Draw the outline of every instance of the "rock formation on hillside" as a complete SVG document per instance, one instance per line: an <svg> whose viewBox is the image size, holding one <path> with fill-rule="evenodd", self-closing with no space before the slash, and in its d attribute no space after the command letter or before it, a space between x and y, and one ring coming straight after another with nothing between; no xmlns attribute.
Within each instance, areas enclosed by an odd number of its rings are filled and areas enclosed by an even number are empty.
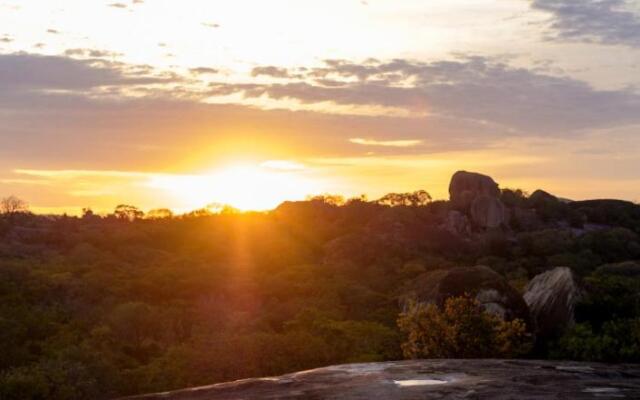
<svg viewBox="0 0 640 400"><path fill-rule="evenodd" d="M506 222L506 215L505 208L500 199L500 191L498 185L491 177L477 173L464 171L458 171L452 177L449 188L450 198L453 209L469 215L473 223L478 227L483 229L492 228L497 228ZM452 219L449 215L448 220Z"/></svg>
<svg viewBox="0 0 640 400"><path fill-rule="evenodd" d="M449 188L450 198L453 204L454 208L465 211L469 210L474 200L481 196L485 196L497 198L500 193L497 183L491 177L477 173L464 171L457 171L452 177Z"/></svg>
<svg viewBox="0 0 640 400"><path fill-rule="evenodd" d="M484 196L480 196L473 201L470 212L473 222L477 225L483 228L499 228L505 221L505 208L500 199L494 197Z"/></svg>
<svg viewBox="0 0 640 400"><path fill-rule="evenodd" d="M454 210L448 212L443 228L449 232L455 235L462 236L469 236L471 233L471 225L469 219L466 215L461 212Z"/></svg>
<svg viewBox="0 0 640 400"><path fill-rule="evenodd" d="M582 296L582 291L576 280L572 271L566 267L559 267L538 275L531 280L525 290L524 299L528 306L533 320L536 325L536 331L539 337L546 338L560 335L574 323L574 309L576 304Z"/></svg>
<svg viewBox="0 0 640 400"><path fill-rule="evenodd" d="M611 264L603 265L597 269L596 273L600 275L606 275L613 276L626 277L631 278L640 277L640 263L631 261L626 262Z"/></svg>
<svg viewBox="0 0 640 400"><path fill-rule="evenodd" d="M343 365L317 369L275 377L251 379L177 391L136 397L129 400L220 400L241 399L268 400L283 399L287 400L324 399L360 400L469 399L505 400L509 399L538 400L555 399L640 398L640 365L611 365L591 363L515 360L415 360L411 361Z"/></svg>
<svg viewBox="0 0 640 400"><path fill-rule="evenodd" d="M551 202L551 203L559 201L558 198L547 192L542 190L538 189L531 194L529 198L530 202L535 206L537 205L541 205L545 203Z"/></svg>
<svg viewBox="0 0 640 400"><path fill-rule="evenodd" d="M443 270L437 270L420 276L412 286L405 298L415 298L418 302L433 303L442 305L447 298L468 294L475 297L486 310L508 320L520 318L529 323L529 314L527 306L519 293L509 285L505 278L486 266L477 266L473 267L460 267Z"/></svg>

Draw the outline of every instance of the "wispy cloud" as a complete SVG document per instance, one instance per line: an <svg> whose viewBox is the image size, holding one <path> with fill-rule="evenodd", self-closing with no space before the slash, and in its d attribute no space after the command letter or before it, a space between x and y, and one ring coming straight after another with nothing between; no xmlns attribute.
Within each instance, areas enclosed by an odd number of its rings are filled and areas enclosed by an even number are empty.
<svg viewBox="0 0 640 400"><path fill-rule="evenodd" d="M158 174L139 172L124 171L110 170L52 170L30 169L15 169L12 171L16 174L21 175L59 179L70 179L84 177L101 177L124 178L145 178L154 176Z"/></svg>
<svg viewBox="0 0 640 400"><path fill-rule="evenodd" d="M635 2L621 0L533 0L531 4L534 9L545 11L552 15L549 38L555 40L591 42L613 45L625 45L635 47L640 47L640 15L633 12L631 7Z"/></svg>
<svg viewBox="0 0 640 400"><path fill-rule="evenodd" d="M358 63L346 60L327 60L322 67L310 68L302 72L299 68L286 70L268 66L268 71L258 70L260 74L268 72L273 76L292 78L276 83L239 83L215 82L210 85L210 96L240 95L244 99L270 99L277 102L296 101L306 105L332 103L338 106L373 107L403 109L411 116L426 115L430 120L447 119L449 124L458 124L464 120L511 135L520 134L554 136L601 127L640 123L640 95L632 90L599 90L581 80L513 66L499 59L477 56L462 56L453 60L426 62L398 59L386 61L370 60Z"/></svg>
<svg viewBox="0 0 640 400"><path fill-rule="evenodd" d="M348 141L355 144L370 146L395 147L411 147L419 145L424 141L420 140L379 140L359 138L352 138Z"/></svg>
<svg viewBox="0 0 640 400"><path fill-rule="evenodd" d="M196 68L192 68L189 70L192 74L199 75L211 75L216 74L220 72L219 70L215 68L205 67L198 67Z"/></svg>
<svg viewBox="0 0 640 400"><path fill-rule="evenodd" d="M94 49L86 48L74 48L68 49L64 52L64 55L69 56L89 57L94 58L103 58L110 57L110 58L122 56L122 53L113 52L105 50Z"/></svg>
<svg viewBox="0 0 640 400"><path fill-rule="evenodd" d="M164 85L182 82L184 78L171 74L162 74L149 67L132 65L100 58L116 54L103 51L87 49L70 49L67 55L79 55L83 58L73 58L66 56L49 56L26 53L22 52L18 53L0 54L0 85L3 89L0 93L0 106L12 106L18 108L27 105L31 109L38 103L45 101L51 104L52 99L46 100L47 96L56 96L59 101L66 102L75 97L115 97L122 97L126 90L140 89L143 93L151 95L150 90L158 90Z"/></svg>
<svg viewBox="0 0 640 400"><path fill-rule="evenodd" d="M271 66L263 66L261 67L256 67L252 69L251 74L253 77L262 76L267 76L281 78L286 78L291 77L289 70L286 68Z"/></svg>

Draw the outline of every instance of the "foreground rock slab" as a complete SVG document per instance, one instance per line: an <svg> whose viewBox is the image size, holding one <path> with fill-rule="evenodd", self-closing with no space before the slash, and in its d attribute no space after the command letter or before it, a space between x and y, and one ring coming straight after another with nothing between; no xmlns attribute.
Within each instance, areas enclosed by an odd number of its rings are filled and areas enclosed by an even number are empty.
<svg viewBox="0 0 640 400"><path fill-rule="evenodd" d="M178 391L135 397L129 399L157 400L161 399L182 400L298 399L393 400L434 399L490 399L495 400L518 399L616 399L621 398L640 399L640 365L608 365L593 363L586 363L516 360L417 360L396 362L340 365L270 378L250 379Z"/></svg>

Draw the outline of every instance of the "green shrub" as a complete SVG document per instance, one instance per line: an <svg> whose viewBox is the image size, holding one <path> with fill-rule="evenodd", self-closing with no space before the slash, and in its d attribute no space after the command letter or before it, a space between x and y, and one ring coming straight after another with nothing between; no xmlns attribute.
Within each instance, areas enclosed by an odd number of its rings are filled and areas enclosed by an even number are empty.
<svg viewBox="0 0 640 400"><path fill-rule="evenodd" d="M576 325L558 340L552 347L550 354L551 358L585 361L618 362L640 362L640 319L611 320L603 324L602 329L595 331L590 324L586 323Z"/></svg>
<svg viewBox="0 0 640 400"><path fill-rule="evenodd" d="M525 324L522 320L505 321L500 318L485 311L476 300L468 296L448 298L442 309L433 304L411 303L405 312L399 315L398 324L400 328L407 336L407 340L401 345L405 358L510 358L525 354L530 350L531 346Z"/></svg>

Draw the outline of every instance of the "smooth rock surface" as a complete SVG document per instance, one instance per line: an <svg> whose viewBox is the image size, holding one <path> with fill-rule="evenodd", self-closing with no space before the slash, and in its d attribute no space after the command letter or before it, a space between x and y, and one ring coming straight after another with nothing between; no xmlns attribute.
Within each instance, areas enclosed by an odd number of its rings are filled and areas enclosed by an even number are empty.
<svg viewBox="0 0 640 400"><path fill-rule="evenodd" d="M498 228L506 222L506 209L500 199L493 197L482 195L475 198L471 205L470 213L473 223L477 226L484 229L491 228Z"/></svg>
<svg viewBox="0 0 640 400"><path fill-rule="evenodd" d="M471 235L471 226L468 217L459 211L452 210L448 212L444 225L444 229L453 234L459 236L467 236Z"/></svg>
<svg viewBox="0 0 640 400"><path fill-rule="evenodd" d="M469 210L474 200L480 196L486 196L495 198L499 198L500 192L497 183L490 177L479 173L463 171L458 171L452 177L449 188L450 199L454 208L465 212Z"/></svg>
<svg viewBox="0 0 640 400"><path fill-rule="evenodd" d="M584 363L518 360L416 360L407 361L334 366L269 378L250 379L178 391L135 397L130 399L160 400L216 400L283 399L310 400L331 399L354 400L482 399L499 400L516 399L525 400L562 399L640 399L640 365L608 365L593 363Z"/></svg>
<svg viewBox="0 0 640 400"><path fill-rule="evenodd" d="M569 267L558 267L534 277L527 286L523 297L528 306L537 329L537 334L541 337L546 338L562 334L564 330L573 325L574 321L574 308L582 296L582 291Z"/></svg>

